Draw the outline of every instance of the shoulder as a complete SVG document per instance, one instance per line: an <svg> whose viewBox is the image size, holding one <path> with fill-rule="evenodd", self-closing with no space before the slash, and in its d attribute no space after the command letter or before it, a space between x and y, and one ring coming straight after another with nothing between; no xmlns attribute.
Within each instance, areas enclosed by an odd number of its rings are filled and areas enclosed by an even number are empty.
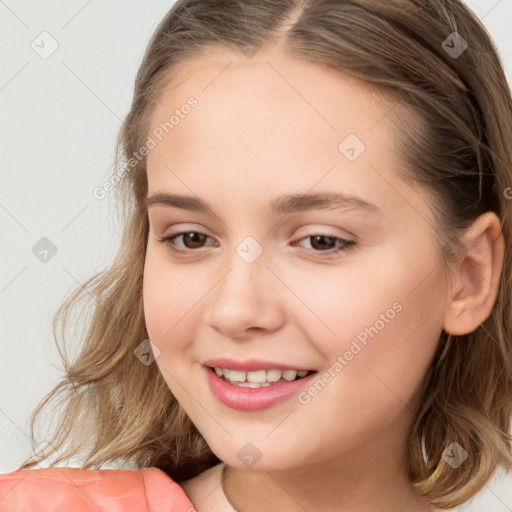
<svg viewBox="0 0 512 512"><path fill-rule="evenodd" d="M69 511L84 512L94 511L111 512L131 511L144 512L195 512L194 508L181 487L159 468L142 468L138 470L118 469L93 470L67 467L49 467L51 468L20 470L5 474L0 474L0 512L27 512L35 510L53 512Z"/></svg>

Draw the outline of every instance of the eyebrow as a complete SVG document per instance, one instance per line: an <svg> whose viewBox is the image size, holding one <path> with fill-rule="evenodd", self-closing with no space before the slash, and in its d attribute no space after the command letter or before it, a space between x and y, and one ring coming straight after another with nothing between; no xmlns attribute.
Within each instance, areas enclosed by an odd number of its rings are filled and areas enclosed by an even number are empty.
<svg viewBox="0 0 512 512"><path fill-rule="evenodd" d="M375 214L382 214L382 210L376 205L368 202L356 196L348 196L341 193L329 192L321 193L291 194L281 196L273 200L270 204L270 210L276 214L283 214L320 209L333 209L342 208L363 210L363 212ZM207 203L196 197L169 193L165 192L157 192L147 197L146 202L146 208L157 206L174 207L196 212L215 215Z"/></svg>

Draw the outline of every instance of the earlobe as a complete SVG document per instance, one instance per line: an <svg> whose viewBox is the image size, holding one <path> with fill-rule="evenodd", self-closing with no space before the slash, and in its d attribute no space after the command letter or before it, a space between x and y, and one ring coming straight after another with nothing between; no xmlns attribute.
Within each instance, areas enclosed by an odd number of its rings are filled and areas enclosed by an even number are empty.
<svg viewBox="0 0 512 512"><path fill-rule="evenodd" d="M505 243L501 229L499 216L492 212L487 212L476 219L464 235L462 240L467 248L459 261L454 265L455 271L451 292L446 308L443 328L447 333L455 335L463 335L471 333L483 322L487 319L497 298L503 264Z"/></svg>

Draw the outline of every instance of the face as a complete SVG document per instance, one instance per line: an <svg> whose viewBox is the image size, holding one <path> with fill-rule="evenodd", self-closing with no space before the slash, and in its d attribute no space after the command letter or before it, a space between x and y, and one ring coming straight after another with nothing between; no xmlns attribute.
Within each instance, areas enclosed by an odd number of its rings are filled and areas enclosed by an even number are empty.
<svg viewBox="0 0 512 512"><path fill-rule="evenodd" d="M348 76L276 53L247 59L237 54L217 52L189 62L165 88L152 115L149 132L156 144L148 156L149 233L143 288L145 318L149 336L160 352L155 361L167 384L216 455L232 466L243 468L245 454L261 457L258 469L281 469L340 458L392 431L405 435L405 427L412 419L412 402L433 356L440 335L447 294L440 258L434 247L435 222L422 193L406 184L396 174L395 131L386 114L392 105ZM284 381L257 389L230 384L214 374L212 360L222 358L219 367L252 369L255 381L264 369L311 370L315 372L288 384L294 373L276 374ZM207 205L201 209L194 203L172 201L161 194L188 196ZM341 194L346 200L338 203L322 203L325 194ZM193 109L184 107L190 97L196 98ZM161 127L175 113L173 127ZM292 195L316 197L291 200Z"/></svg>

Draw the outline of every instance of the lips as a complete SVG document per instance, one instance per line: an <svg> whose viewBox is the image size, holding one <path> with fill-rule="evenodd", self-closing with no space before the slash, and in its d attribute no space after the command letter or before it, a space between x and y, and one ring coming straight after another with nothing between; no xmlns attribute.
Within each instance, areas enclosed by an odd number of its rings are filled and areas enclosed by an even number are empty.
<svg viewBox="0 0 512 512"><path fill-rule="evenodd" d="M206 366L204 369L206 378L211 392L221 403L230 408L242 411L257 411L269 408L281 402L298 395L302 389L311 384L312 380L316 377L317 372L315 371L304 377L288 382L277 382L264 386L255 388L251 387L243 387L239 385L229 383L224 378L217 375L213 368ZM268 361L264 363L268 366ZM223 364L226 364L225 359Z"/></svg>

